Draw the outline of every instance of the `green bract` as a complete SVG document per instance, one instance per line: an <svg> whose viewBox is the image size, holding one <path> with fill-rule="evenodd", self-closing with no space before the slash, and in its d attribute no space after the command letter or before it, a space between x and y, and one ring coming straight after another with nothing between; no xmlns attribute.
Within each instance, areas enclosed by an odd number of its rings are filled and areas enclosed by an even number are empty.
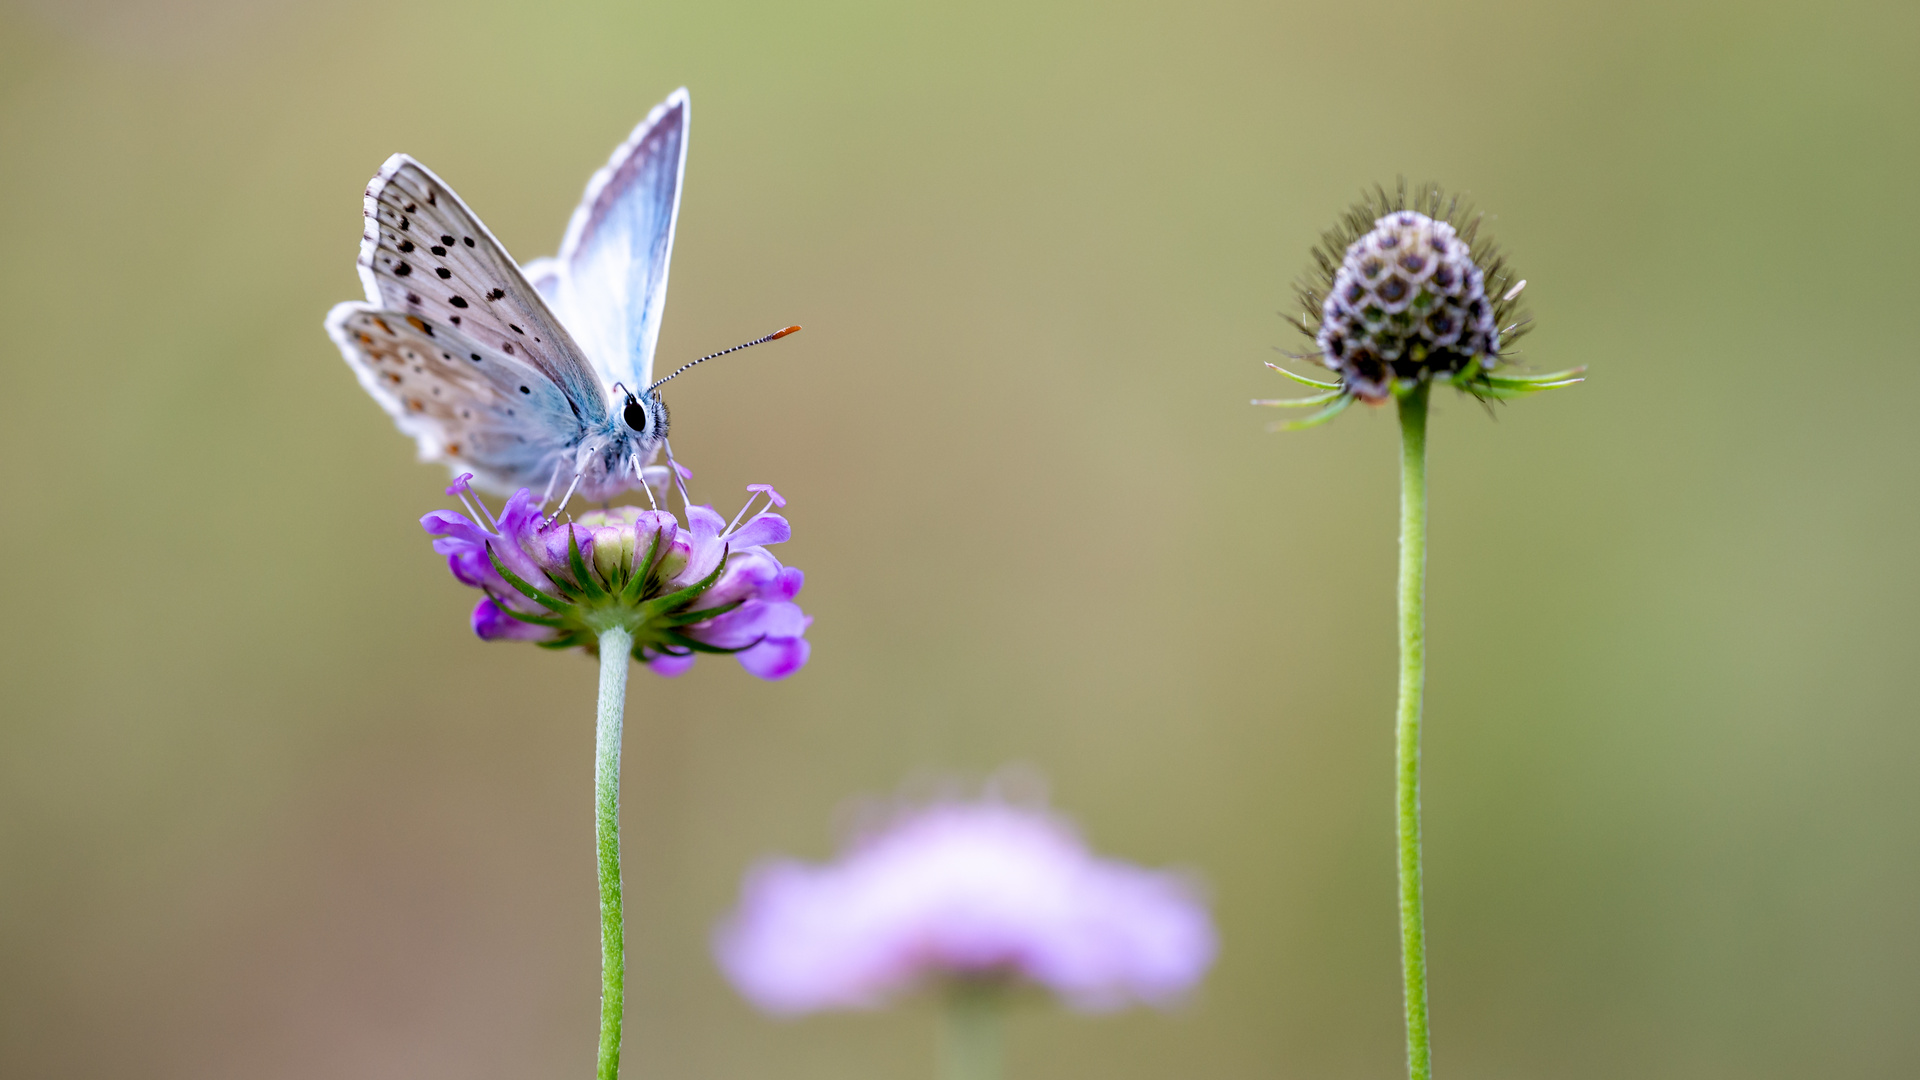
<svg viewBox="0 0 1920 1080"><path fill-rule="evenodd" d="M531 585L504 565L490 543L486 552L495 571L522 595L548 611L546 615L527 614L504 606L501 611L518 621L551 629L558 636L536 643L554 649L583 646L595 652L600 634L615 627L627 630L633 636L632 654L641 658L643 649L675 656L699 652L731 654L752 646L726 649L696 640L679 629L715 618L739 607L745 599L696 610L695 603L721 580L732 552L725 550L712 572L690 586L662 592L663 529L652 530L644 558L635 566L632 549L622 545L596 545L591 566L583 555L574 526L567 529L567 573L548 571L556 596Z"/></svg>

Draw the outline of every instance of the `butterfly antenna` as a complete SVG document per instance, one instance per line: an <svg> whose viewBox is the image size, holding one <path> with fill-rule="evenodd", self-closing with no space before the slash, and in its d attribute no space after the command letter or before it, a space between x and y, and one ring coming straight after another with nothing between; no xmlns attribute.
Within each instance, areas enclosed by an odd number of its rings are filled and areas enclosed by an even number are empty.
<svg viewBox="0 0 1920 1080"><path fill-rule="evenodd" d="M651 394L656 388L689 369L701 363L730 353L785 337L802 329L800 325L792 325L758 339L737 345L700 358L683 365L679 368L646 388L646 393Z"/></svg>

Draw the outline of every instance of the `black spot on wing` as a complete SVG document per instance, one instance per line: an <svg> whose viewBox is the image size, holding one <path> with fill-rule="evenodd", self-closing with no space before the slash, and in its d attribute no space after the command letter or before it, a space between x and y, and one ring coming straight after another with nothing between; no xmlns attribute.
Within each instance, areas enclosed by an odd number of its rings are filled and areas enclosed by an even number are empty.
<svg viewBox="0 0 1920 1080"><path fill-rule="evenodd" d="M415 250L415 245L409 240L402 240L398 245L398 250L404 253L409 253Z"/></svg>
<svg viewBox="0 0 1920 1080"><path fill-rule="evenodd" d="M506 295L504 289L496 287L487 293L487 299L492 300L497 300L502 299Z"/></svg>
<svg viewBox="0 0 1920 1080"><path fill-rule="evenodd" d="M452 236L443 234L440 239L442 244L448 245L452 245L455 241Z"/></svg>
<svg viewBox="0 0 1920 1080"><path fill-rule="evenodd" d="M445 267L436 268L436 274L443 279L450 279L452 275L451 271Z"/></svg>
<svg viewBox="0 0 1920 1080"><path fill-rule="evenodd" d="M412 271L411 266L402 260L396 263L393 271L396 276L404 277L410 275Z"/></svg>
<svg viewBox="0 0 1920 1080"><path fill-rule="evenodd" d="M472 237L463 237L463 241L467 247L471 248L475 247L475 242Z"/></svg>
<svg viewBox="0 0 1920 1080"><path fill-rule="evenodd" d="M454 307L464 309L469 306L468 302L462 297L458 295L452 295L449 301Z"/></svg>

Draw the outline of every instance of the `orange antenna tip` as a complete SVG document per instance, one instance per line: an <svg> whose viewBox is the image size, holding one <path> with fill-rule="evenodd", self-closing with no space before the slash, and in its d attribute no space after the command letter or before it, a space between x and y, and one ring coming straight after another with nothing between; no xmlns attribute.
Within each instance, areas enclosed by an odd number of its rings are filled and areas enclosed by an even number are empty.
<svg viewBox="0 0 1920 1080"><path fill-rule="evenodd" d="M802 327L798 325L791 325L780 330L771 335L768 340L777 340L796 332L800 331Z"/></svg>

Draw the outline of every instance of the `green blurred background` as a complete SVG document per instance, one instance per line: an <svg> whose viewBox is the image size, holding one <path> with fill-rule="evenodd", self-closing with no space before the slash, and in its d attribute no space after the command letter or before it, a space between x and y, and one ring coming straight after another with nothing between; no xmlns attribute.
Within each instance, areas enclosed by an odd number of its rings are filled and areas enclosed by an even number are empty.
<svg viewBox="0 0 1920 1080"><path fill-rule="evenodd" d="M626 1076L668 1078L931 1076L934 1017L923 1001L882 1013L773 1023L752 1013L714 971L707 937L756 857L829 854L845 802L926 775L973 776L1028 761L1106 853L1194 869L1210 883L1225 947L1206 988L1183 1010L1092 1019L1031 1007L1014 1022L1012 1077L1391 1077L1401 1066L1390 793L1396 435L1390 414L1361 408L1320 432L1272 437L1246 399L1289 389L1260 365L1297 341L1278 316L1317 233L1364 185L1402 173L1470 191L1531 281L1536 369L1591 364L1590 383L1497 411L1446 396L1435 421L1427 788L1435 1056L1444 1077L1908 1077L1920 1052L1920 814L1915 805L1916 450L1920 7L1907 3L804 5L12 1L0 8L0 461L7 610L0 642L0 1076L27 1078L504 1078L589 1075L598 985L590 806L592 663L470 636L471 593L450 580L415 523L445 485L357 387L319 327L328 305L353 297L363 182L397 149L440 171L522 259L552 252L587 176L655 101L685 83L697 109L662 362L800 321L807 333L680 379L669 396L698 495L732 507L746 482L773 481L789 496L815 657L791 682L764 685L711 658L677 682L636 673L625 768L632 1004Z"/></svg>

